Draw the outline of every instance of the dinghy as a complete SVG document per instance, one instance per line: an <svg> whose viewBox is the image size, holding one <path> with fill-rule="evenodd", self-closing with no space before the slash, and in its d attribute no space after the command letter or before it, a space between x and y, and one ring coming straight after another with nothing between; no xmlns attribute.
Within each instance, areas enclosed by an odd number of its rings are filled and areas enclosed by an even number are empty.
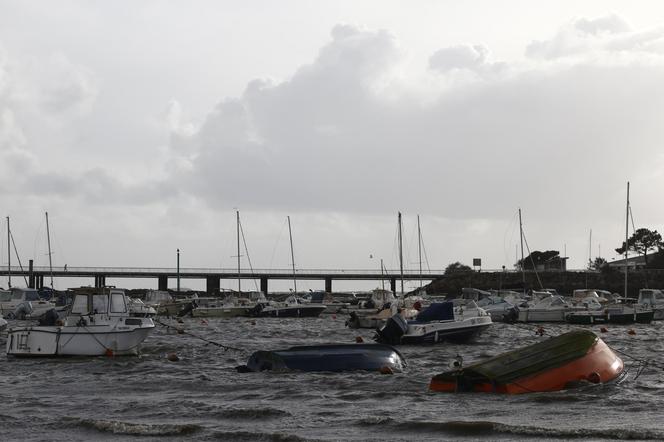
<svg viewBox="0 0 664 442"><path fill-rule="evenodd" d="M283 350L267 351L257 351L251 355L246 366L236 367L239 372L280 371L292 370L310 372L326 371L333 372L365 370L363 371L382 371L401 372L406 367L406 363L402 355L393 347L380 344L327 344L326 345L298 346Z"/></svg>
<svg viewBox="0 0 664 442"><path fill-rule="evenodd" d="M596 384L610 382L620 377L624 370L623 361L593 332L585 330L575 330L526 347L508 352L478 363L463 367L434 376L430 383L430 390L444 392L478 392L516 394L535 392L557 391L589 383Z"/></svg>

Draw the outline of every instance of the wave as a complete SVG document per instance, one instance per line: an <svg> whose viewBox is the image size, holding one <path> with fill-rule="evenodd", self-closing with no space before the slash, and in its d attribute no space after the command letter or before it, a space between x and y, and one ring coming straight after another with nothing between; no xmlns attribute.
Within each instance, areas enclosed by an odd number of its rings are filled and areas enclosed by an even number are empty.
<svg viewBox="0 0 664 442"><path fill-rule="evenodd" d="M370 418L360 420L355 423L362 426L379 425L384 425L395 431L417 433L426 433L439 432L454 436L489 436L497 437L501 436L544 437L558 439L582 439L589 438L609 440L664 440L664 431L617 428L597 429L581 428L577 429L551 428L505 424L487 421L448 421L444 422L414 421L400 422L390 418Z"/></svg>
<svg viewBox="0 0 664 442"><path fill-rule="evenodd" d="M241 431L230 431L226 432L216 432L214 435L215 438L221 440L230 440L240 442L248 441L259 442L315 442L319 440L315 439L310 439L301 437L296 435L279 433L268 433Z"/></svg>
<svg viewBox="0 0 664 442"><path fill-rule="evenodd" d="M84 419L72 418L66 418L71 425L80 427L93 429L102 432L123 435L168 436L183 435L188 435L199 431L202 427L192 424L157 424L135 423L107 420Z"/></svg>
<svg viewBox="0 0 664 442"><path fill-rule="evenodd" d="M272 408L228 408L221 410L216 414L222 418L245 419L255 419L259 418L261 419L282 417L291 416L290 412Z"/></svg>

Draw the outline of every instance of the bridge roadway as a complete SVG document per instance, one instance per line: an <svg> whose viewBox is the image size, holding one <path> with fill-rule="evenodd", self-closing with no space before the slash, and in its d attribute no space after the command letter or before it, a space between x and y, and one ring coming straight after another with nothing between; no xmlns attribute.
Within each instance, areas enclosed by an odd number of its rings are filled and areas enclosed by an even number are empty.
<svg viewBox="0 0 664 442"><path fill-rule="evenodd" d="M158 280L158 289L167 290L169 279L205 279L207 293L219 292L221 279L227 279L260 280L261 292L268 293L268 280L286 280L293 279L293 269L241 269L239 276L237 269L205 268L179 268L158 268L116 267L62 267L34 266L30 265L27 269L16 266L0 268L0 276L7 276L11 273L12 278L27 278L29 288L44 288L44 278L80 278L94 278L95 287L100 287L106 285L106 278L154 278ZM332 280L381 280L390 282L392 291L396 292L397 283L400 279L399 270L380 271L364 269L296 269L294 277L298 280L325 280L325 292L332 292ZM430 281L444 276L442 271L422 271L404 270L404 280L423 280Z"/></svg>

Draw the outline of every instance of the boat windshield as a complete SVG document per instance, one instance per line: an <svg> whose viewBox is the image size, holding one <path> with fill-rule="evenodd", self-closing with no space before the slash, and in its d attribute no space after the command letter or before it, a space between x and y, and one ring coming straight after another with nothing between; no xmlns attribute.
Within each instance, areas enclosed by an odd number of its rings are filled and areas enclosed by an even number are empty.
<svg viewBox="0 0 664 442"><path fill-rule="evenodd" d="M93 294L92 297L92 307L93 312L98 314L103 313L108 313L108 295L104 294Z"/></svg>
<svg viewBox="0 0 664 442"><path fill-rule="evenodd" d="M126 311L125 296L121 293L111 293L111 313L125 313Z"/></svg>
<svg viewBox="0 0 664 442"><path fill-rule="evenodd" d="M80 294L75 296L71 311L72 314L78 314L82 315L88 313L88 295Z"/></svg>
<svg viewBox="0 0 664 442"><path fill-rule="evenodd" d="M0 302L8 302L11 300L12 296L11 292L7 291L2 291L4 292L0 292Z"/></svg>

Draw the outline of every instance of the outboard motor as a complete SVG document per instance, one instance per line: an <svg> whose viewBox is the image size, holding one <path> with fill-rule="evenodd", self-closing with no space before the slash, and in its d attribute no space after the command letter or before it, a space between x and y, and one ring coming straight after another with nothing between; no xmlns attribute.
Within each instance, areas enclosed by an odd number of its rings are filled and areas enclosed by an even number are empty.
<svg viewBox="0 0 664 442"><path fill-rule="evenodd" d="M375 339L377 342L392 345L396 345L400 343L402 337L406 332L408 328L408 325L405 319L399 314L396 314L388 319L386 323L382 328L377 330Z"/></svg>
<svg viewBox="0 0 664 442"><path fill-rule="evenodd" d="M264 306L263 304L259 303L257 303L254 307L249 310L248 311L248 315L251 317L259 317L262 310L263 310Z"/></svg>
<svg viewBox="0 0 664 442"><path fill-rule="evenodd" d="M30 301L24 301L19 304L16 308L13 313L13 317L20 320L23 320L34 311Z"/></svg>
<svg viewBox="0 0 664 442"><path fill-rule="evenodd" d="M38 324L40 326L52 326L56 325L56 322L59 318L59 316L55 309L51 309L49 310L39 317Z"/></svg>
<svg viewBox="0 0 664 442"><path fill-rule="evenodd" d="M188 303L178 312L177 316L179 317L183 317L191 313L197 306L197 302L193 299L192 301Z"/></svg>

